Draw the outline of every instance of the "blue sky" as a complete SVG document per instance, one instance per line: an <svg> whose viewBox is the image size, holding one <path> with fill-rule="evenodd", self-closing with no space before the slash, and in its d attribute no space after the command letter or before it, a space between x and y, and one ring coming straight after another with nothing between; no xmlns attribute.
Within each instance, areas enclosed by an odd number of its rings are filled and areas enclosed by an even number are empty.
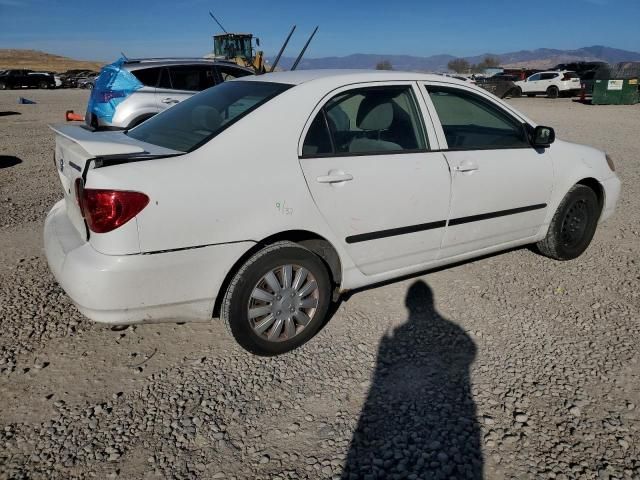
<svg viewBox="0 0 640 480"><path fill-rule="evenodd" d="M319 24L320 28L307 53L308 57L339 56L355 53L405 54L425 56L444 53L460 56L504 52L542 47L568 49L594 45L603 45L635 51L640 50L639 24L640 16L640 0L502 0L396 1L367 0L273 1L241 0L219 2L202 0L110 1L104 3L93 0L0 0L0 48L32 48L83 59L113 60L123 51L129 56L166 56L175 55L200 56L212 50L211 34L219 31L207 12L212 9L228 31L247 31L257 34L267 55L276 53L293 23L299 26L287 53L294 57L315 25Z"/></svg>

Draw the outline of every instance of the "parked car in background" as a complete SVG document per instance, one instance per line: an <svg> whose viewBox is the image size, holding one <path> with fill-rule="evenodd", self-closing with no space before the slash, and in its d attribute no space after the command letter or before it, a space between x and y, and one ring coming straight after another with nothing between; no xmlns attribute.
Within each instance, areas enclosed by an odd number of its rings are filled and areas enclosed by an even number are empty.
<svg viewBox="0 0 640 480"><path fill-rule="evenodd" d="M87 77L99 74L90 70L84 69L71 69L60 75L63 83L63 88L77 88L79 80L89 78Z"/></svg>
<svg viewBox="0 0 640 480"><path fill-rule="evenodd" d="M95 129L127 129L137 125L156 114L190 97L194 94L230 79L252 75L253 71L230 62L201 59L123 59L104 67L95 81L85 117L86 124Z"/></svg>
<svg viewBox="0 0 640 480"><path fill-rule="evenodd" d="M97 132L66 124L57 127L54 161L65 197L47 215L44 232L46 257L53 274L83 314L96 321L117 324L163 321L209 320L219 315L238 344L255 354L274 355L288 351L308 341L325 322L330 303L339 293L521 245L535 244L543 254L562 261L577 258L588 246L599 223L612 215L621 189L611 159L598 149L556 140L553 128L537 125L517 110L474 85L443 76L391 71L286 71L246 77L207 89L126 132Z"/></svg>
<svg viewBox="0 0 640 480"><path fill-rule="evenodd" d="M575 72L565 71L548 71L534 74L525 80L515 82L519 90L520 95L525 94L531 97L541 94L545 94L550 98L556 98L560 96L570 96L578 94L581 88L580 78Z"/></svg>
<svg viewBox="0 0 640 480"><path fill-rule="evenodd" d="M99 74L94 72L84 77L81 77L76 80L76 83L78 88L87 89L93 89L95 81Z"/></svg>
<svg viewBox="0 0 640 480"><path fill-rule="evenodd" d="M515 83L517 77L512 75L499 74L486 78L480 78L476 80L477 85L500 98L514 97L518 97L522 94Z"/></svg>
<svg viewBox="0 0 640 480"><path fill-rule="evenodd" d="M605 62L599 61L587 62L583 61L579 62L561 63L550 69L554 71L570 71L574 72L581 77L585 73L589 71L596 70L602 68L606 68L610 65Z"/></svg>
<svg viewBox="0 0 640 480"><path fill-rule="evenodd" d="M51 88L55 88L55 80L53 76L47 73L34 72L30 70L18 69L11 69L0 73L0 90L22 88L39 88L44 89Z"/></svg>

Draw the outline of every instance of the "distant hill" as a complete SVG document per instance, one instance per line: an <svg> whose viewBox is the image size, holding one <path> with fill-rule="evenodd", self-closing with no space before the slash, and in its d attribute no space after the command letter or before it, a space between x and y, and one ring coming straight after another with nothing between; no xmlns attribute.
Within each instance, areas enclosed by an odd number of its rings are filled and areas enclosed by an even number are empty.
<svg viewBox="0 0 640 480"><path fill-rule="evenodd" d="M75 60L67 57L55 55L35 50L7 49L0 49L0 70L11 69L27 69L39 71L43 71L64 72L71 69L87 69L95 71L99 71L104 64L103 62L98 62Z"/></svg>
<svg viewBox="0 0 640 480"><path fill-rule="evenodd" d="M548 68L562 62L577 61L602 61L610 63L616 63L624 61L640 61L640 53L602 46L592 46L573 50L542 49L520 51L501 54L488 53L476 56L463 57L471 63L479 63L487 56L498 57L504 67L515 67ZM343 68L370 69L383 60L388 60L392 65L394 69L416 71L446 71L448 62L456 57L444 54L425 57L400 55L362 54L353 54L342 57L304 58L299 65L299 69L320 69ZM289 69L295 58L282 58L280 65L283 69Z"/></svg>

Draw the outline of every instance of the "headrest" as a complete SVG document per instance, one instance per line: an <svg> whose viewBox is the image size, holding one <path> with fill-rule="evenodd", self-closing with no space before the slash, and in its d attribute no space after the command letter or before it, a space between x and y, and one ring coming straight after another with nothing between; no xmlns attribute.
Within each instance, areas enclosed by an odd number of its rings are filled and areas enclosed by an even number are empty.
<svg viewBox="0 0 640 480"><path fill-rule="evenodd" d="M357 126L363 130L384 130L389 128L393 122L394 110L390 98L383 98L377 95L373 95L367 97L362 101L358 110L357 119Z"/></svg>
<svg viewBox="0 0 640 480"><path fill-rule="evenodd" d="M205 105L199 105L192 110L192 121L195 126L212 132L218 130L223 122L223 118L217 109L213 107Z"/></svg>

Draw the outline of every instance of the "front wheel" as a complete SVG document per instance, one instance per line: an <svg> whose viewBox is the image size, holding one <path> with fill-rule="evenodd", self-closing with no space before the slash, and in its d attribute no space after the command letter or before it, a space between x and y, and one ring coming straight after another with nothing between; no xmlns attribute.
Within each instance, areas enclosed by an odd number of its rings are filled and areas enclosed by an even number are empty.
<svg viewBox="0 0 640 480"><path fill-rule="evenodd" d="M313 337L325 320L331 299L331 283L327 269L321 259L312 252L292 242L278 242L259 251L246 261L230 282L221 305L221 316L229 332L242 347L252 353L264 356L278 355L297 348Z"/></svg>
<svg viewBox="0 0 640 480"><path fill-rule="evenodd" d="M47 82L43 81L41 81L40 83L39 81L38 87L41 89L47 89L49 85Z"/></svg>
<svg viewBox="0 0 640 480"><path fill-rule="evenodd" d="M539 251L545 256L559 260L570 260L578 257L587 249L595 233L601 209L597 196L592 189L584 185L577 184L572 187L562 200L551 221L546 237L536 244Z"/></svg>

